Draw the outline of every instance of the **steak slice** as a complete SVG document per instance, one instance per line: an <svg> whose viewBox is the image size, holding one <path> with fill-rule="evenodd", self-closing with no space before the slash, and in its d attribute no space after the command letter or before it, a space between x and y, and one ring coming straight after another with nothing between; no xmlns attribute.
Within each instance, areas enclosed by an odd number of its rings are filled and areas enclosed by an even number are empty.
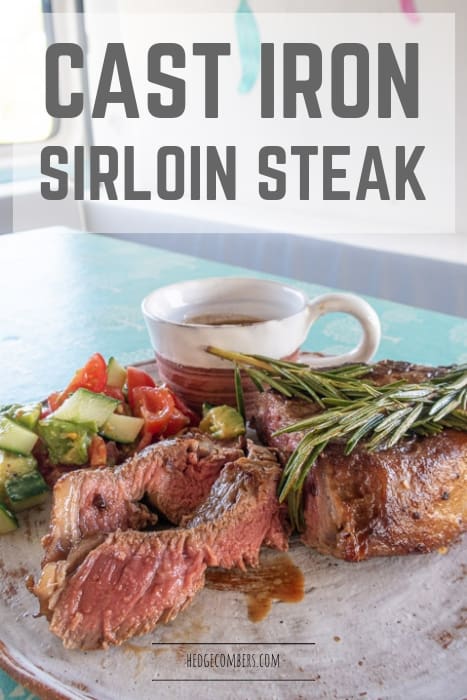
<svg viewBox="0 0 467 700"><path fill-rule="evenodd" d="M115 468L77 470L61 477L53 489L53 503L49 531L42 541L45 551L43 563L64 559L72 547L85 537L98 533L108 533L121 529L142 529L155 523L157 519L146 506L137 502L146 495L151 503L172 522L176 523L206 498L222 467L228 462L243 456L243 451L238 444L215 442L205 435L200 433L185 435L162 441L133 456L120 466Z"/></svg>
<svg viewBox="0 0 467 700"><path fill-rule="evenodd" d="M77 566L71 551L67 560L46 564L39 581L33 591L40 601L42 612L48 616L50 630L61 638L65 647L85 650L103 648L120 644L134 635L148 633L160 621L168 621L189 603L196 592L204 585L205 559L206 554L199 535L188 530L175 529L158 532L119 531L109 534L103 542L89 552Z"/></svg>
<svg viewBox="0 0 467 700"><path fill-rule="evenodd" d="M431 551L454 541L467 527L467 433L444 429L438 436L408 438L400 441L394 448L369 453L362 445L346 457L342 443L330 444L318 460L305 481L303 502L305 526L301 541L323 553L354 561L379 556ZM255 413L255 425L262 441L276 448L283 465L301 440L303 432L273 436L273 432L320 410L316 405L298 399L286 399L271 390L259 396ZM410 382L418 382L444 370L419 367L402 363L385 362L375 365L372 379L381 384L405 378Z"/></svg>
<svg viewBox="0 0 467 700"><path fill-rule="evenodd" d="M215 548L213 552L216 563L210 565L230 568L235 566L244 569L246 565L256 566L260 547L262 543L284 551L288 548L288 537L290 533L290 526L287 519L287 508L279 504L277 497L277 487L281 470L274 454L267 448L255 445L249 441L249 455L226 465L211 490L209 497L191 516L187 516L182 522L182 526L192 529L202 526L214 536L221 524L229 536L213 539Z"/></svg>
<svg viewBox="0 0 467 700"><path fill-rule="evenodd" d="M264 448L253 449L251 454L225 466L206 500L184 523L184 528L155 532L118 531L106 536L104 541L84 540L68 554L67 560L46 563L39 581L33 589L41 604L41 612L48 617L51 631L61 638L66 648L92 649L121 644L130 637L150 632L157 623L169 621L188 605L195 594L204 584L204 574L207 566L240 567L257 564L260 547L264 541L274 541L275 546L283 550L287 549L288 531L278 529L280 507L276 495L280 468L273 454Z"/></svg>
<svg viewBox="0 0 467 700"><path fill-rule="evenodd" d="M274 432L320 412L320 407L316 404L300 399L286 399L281 395L273 391L266 391L258 395L252 419L260 441L276 450L283 467L305 434L302 432L285 433L275 437Z"/></svg>

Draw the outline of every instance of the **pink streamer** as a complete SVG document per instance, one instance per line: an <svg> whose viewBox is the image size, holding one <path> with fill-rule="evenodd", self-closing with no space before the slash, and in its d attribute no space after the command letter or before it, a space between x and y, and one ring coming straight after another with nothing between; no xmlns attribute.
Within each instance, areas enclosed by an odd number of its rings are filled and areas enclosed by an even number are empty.
<svg viewBox="0 0 467 700"><path fill-rule="evenodd" d="M400 0L401 8L403 12L407 14L410 19L415 22L419 21L420 17L417 13L417 9L416 7L415 0Z"/></svg>

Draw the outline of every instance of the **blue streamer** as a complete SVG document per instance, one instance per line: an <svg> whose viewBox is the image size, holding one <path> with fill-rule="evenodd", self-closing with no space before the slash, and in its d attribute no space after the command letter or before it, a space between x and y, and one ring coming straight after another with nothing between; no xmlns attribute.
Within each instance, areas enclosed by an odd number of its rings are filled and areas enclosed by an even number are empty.
<svg viewBox="0 0 467 700"><path fill-rule="evenodd" d="M248 0L241 0L236 13L236 25L242 68L242 76L238 87L239 93L247 93L253 88L258 78L260 67L261 42L258 25L255 17L248 3Z"/></svg>

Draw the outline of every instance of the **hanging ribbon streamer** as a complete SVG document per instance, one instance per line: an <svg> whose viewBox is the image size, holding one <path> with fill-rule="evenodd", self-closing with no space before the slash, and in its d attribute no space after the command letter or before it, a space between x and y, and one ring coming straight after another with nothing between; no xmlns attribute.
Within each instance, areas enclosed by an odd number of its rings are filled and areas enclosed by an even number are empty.
<svg viewBox="0 0 467 700"><path fill-rule="evenodd" d="M236 13L236 27L242 67L242 74L238 89L240 93L247 93L253 88L258 78L260 67L261 42L258 25L255 17L248 3L248 0L241 0Z"/></svg>
<svg viewBox="0 0 467 700"><path fill-rule="evenodd" d="M417 14L417 10L415 0L400 0L401 8L403 12L407 14L410 19L415 22L420 19L419 15Z"/></svg>

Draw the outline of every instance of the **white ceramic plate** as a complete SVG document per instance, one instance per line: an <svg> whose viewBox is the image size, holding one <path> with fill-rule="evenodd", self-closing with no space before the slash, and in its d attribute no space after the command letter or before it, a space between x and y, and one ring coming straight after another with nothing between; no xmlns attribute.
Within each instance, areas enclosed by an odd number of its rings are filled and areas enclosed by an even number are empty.
<svg viewBox="0 0 467 700"><path fill-rule="evenodd" d="M305 599L299 604L274 603L269 617L257 625L248 621L244 594L203 589L194 603L174 621L118 649L87 653L65 650L59 640L49 633L45 618L36 618L37 602L24 586L24 576L38 573L41 554L39 539L48 526L46 510L27 513L20 530L0 541L0 608L1 612L0 661L5 669L44 698L96 698L100 700L166 698L191 698L199 693L202 698L372 698L461 700L467 693L467 554L464 542L452 547L448 553L380 559L355 564L329 559L294 543L289 555L305 574ZM279 653L280 668L231 669L187 668L187 654L234 653L254 655L271 654L263 659L271 664ZM263 560L278 555L267 551Z"/></svg>
<svg viewBox="0 0 467 700"><path fill-rule="evenodd" d="M43 698L115 700L116 696L128 700L188 698L300 698L329 699L460 700L467 697L467 538L443 553L377 559L355 564L324 557L293 541L289 555L305 574L305 596L298 604L274 603L267 619L255 624L248 621L246 598L241 592L204 589L176 620L122 647L106 651L80 652L65 650L59 640L49 633L46 619L36 617L38 603L25 587L25 576L39 574L41 554L40 537L47 531L48 509L35 509L23 515L21 529L0 539L0 665L13 676ZM219 665L227 663L227 655L231 662L243 661L243 668L199 668L199 664L212 659ZM263 562L278 554L265 550ZM244 667L254 662L255 668Z"/></svg>

